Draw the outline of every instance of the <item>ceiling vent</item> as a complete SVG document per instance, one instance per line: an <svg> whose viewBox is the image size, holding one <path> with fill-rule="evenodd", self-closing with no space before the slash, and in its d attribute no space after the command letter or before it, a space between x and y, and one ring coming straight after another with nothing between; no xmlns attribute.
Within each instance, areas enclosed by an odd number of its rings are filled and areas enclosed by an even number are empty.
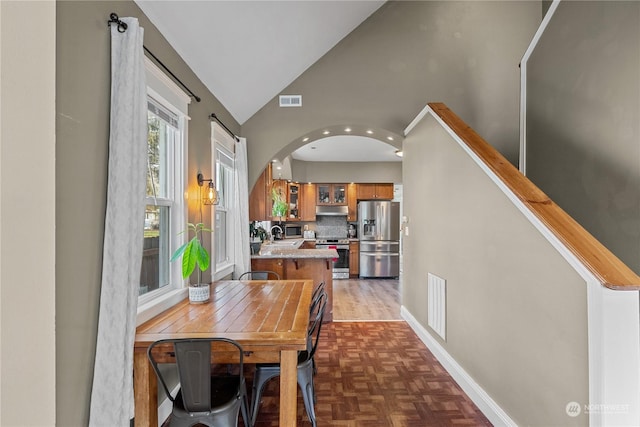
<svg viewBox="0 0 640 427"><path fill-rule="evenodd" d="M302 105L302 96L300 95L280 95L279 98L279 106L282 107L301 107Z"/></svg>

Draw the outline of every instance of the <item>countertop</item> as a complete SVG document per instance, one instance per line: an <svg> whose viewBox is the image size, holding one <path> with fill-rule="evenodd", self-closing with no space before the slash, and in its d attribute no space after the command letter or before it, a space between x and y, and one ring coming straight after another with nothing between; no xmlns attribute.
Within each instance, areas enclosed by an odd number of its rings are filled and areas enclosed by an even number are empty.
<svg viewBox="0 0 640 427"><path fill-rule="evenodd" d="M283 258L300 259L304 258L313 259L329 259L338 258L338 252L334 249L274 249L269 251L265 251L261 250L258 254L251 255L251 259L276 259Z"/></svg>
<svg viewBox="0 0 640 427"><path fill-rule="evenodd" d="M306 258L310 259L317 258L317 259L338 258L337 250L333 249L299 249L306 239L286 239L284 240L280 240L273 243L267 243L262 245L259 253L251 256L252 259L269 259L288 258L297 259Z"/></svg>

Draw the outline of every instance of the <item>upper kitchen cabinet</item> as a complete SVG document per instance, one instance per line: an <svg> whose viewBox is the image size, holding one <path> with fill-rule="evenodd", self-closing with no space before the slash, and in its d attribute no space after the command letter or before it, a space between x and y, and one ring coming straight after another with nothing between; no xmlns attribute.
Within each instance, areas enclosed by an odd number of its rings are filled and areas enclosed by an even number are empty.
<svg viewBox="0 0 640 427"><path fill-rule="evenodd" d="M288 183L288 197L289 211L288 220L294 221L296 220L300 220L301 214L301 209L300 211L301 203L301 185L297 183Z"/></svg>
<svg viewBox="0 0 640 427"><path fill-rule="evenodd" d="M317 194L316 205L347 205L347 184L316 184L316 190Z"/></svg>
<svg viewBox="0 0 640 427"><path fill-rule="evenodd" d="M306 184L300 184L299 190L301 193L299 197L300 203L300 221L316 221L316 185L311 183Z"/></svg>
<svg viewBox="0 0 640 427"><path fill-rule="evenodd" d="M268 165L258 178L249 196L249 221L267 221L271 214L271 199L267 194L271 181L271 165Z"/></svg>
<svg viewBox="0 0 640 427"><path fill-rule="evenodd" d="M370 200L375 199L388 200L392 200L394 196L394 188L392 183L388 184L364 184L360 183L362 184L358 184L357 193L357 200Z"/></svg>
<svg viewBox="0 0 640 427"><path fill-rule="evenodd" d="M348 212L347 221L357 221L357 184L352 183L347 185L347 196Z"/></svg>

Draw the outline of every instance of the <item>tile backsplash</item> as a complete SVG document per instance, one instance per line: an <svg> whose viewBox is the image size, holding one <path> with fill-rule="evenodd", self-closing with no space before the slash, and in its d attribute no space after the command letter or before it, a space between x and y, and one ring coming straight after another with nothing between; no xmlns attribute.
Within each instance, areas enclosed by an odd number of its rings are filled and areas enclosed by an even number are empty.
<svg viewBox="0 0 640 427"><path fill-rule="evenodd" d="M322 215L316 217L316 237L323 238L329 238L333 237L340 238L347 238L348 229L347 216L326 216Z"/></svg>

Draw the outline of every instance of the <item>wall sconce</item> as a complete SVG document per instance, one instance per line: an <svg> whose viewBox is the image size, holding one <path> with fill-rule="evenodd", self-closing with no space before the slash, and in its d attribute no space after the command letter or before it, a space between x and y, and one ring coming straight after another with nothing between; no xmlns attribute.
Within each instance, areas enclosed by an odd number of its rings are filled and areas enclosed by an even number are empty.
<svg viewBox="0 0 640 427"><path fill-rule="evenodd" d="M219 202L218 194L216 190L212 179L205 179L202 173L198 172L197 176L198 184L201 188L206 180L209 182L208 187L208 191L206 195L203 199L203 204L208 205L215 205Z"/></svg>

